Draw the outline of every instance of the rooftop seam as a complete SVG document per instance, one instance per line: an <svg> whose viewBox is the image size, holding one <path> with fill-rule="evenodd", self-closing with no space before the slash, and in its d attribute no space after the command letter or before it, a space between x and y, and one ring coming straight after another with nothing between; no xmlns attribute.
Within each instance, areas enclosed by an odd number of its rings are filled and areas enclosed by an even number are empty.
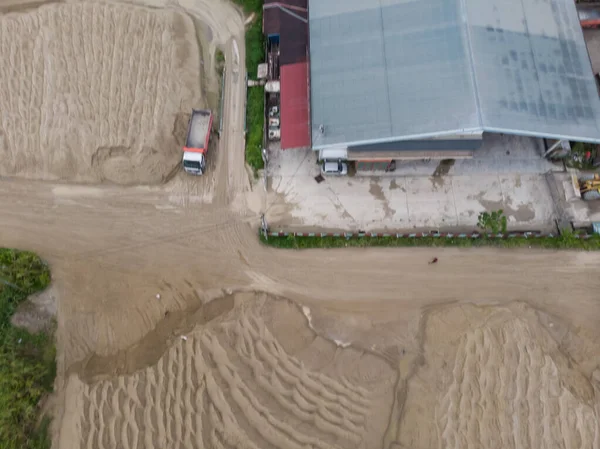
<svg viewBox="0 0 600 449"><path fill-rule="evenodd" d="M379 0L379 6L381 25L381 30L382 44L383 54L384 72L386 87L386 95L388 106L389 128L390 136L394 135L393 129L391 109L390 91L388 71L387 64L387 57L385 39L385 33L381 0Z"/></svg>
<svg viewBox="0 0 600 449"><path fill-rule="evenodd" d="M468 47L469 65L471 72L473 86L475 97L475 104L479 126L483 128L483 121L481 111L478 83L477 82L477 77L475 71L475 67L471 37L470 31L470 27L467 10L466 0L461 0L461 6L463 23L465 27L466 35L466 42Z"/></svg>

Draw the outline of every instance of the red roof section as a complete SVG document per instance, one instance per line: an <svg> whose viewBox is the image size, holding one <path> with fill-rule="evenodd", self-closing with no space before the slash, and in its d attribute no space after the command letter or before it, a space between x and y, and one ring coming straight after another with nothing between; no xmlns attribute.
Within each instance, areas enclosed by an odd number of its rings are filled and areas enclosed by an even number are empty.
<svg viewBox="0 0 600 449"><path fill-rule="evenodd" d="M281 108L281 149L305 148L310 146L309 94L308 79L308 62L300 62L302 63L290 64L281 66L280 82L281 90L280 96Z"/></svg>

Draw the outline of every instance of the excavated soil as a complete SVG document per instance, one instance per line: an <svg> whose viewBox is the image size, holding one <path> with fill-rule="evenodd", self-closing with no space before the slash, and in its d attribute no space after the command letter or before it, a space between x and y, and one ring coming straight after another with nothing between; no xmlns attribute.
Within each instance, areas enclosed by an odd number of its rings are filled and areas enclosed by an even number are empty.
<svg viewBox="0 0 600 449"><path fill-rule="evenodd" d="M376 448L482 448L599 447L598 393L600 370L585 365L589 355L598 350L593 343L576 335L560 320L519 301L500 306L467 304L433 307L425 310L413 345L406 340L394 350L377 351L376 344L361 348L391 330L371 327L359 342L330 340L315 329L330 331L330 316L273 296L253 293L238 293L213 299L195 312L169 317L133 347L110 356L93 356L71 368L66 387L67 401L61 431L61 447L93 449L124 448L159 448L175 445L182 448ZM347 336L360 335L366 329L359 315L346 314L336 321L346 328Z"/></svg>
<svg viewBox="0 0 600 449"><path fill-rule="evenodd" d="M352 349L342 350L306 329L296 335L294 346L283 346L277 334L285 330L272 324L281 316L292 322L304 321L300 309L286 301L253 295L237 298L239 306L216 322L194 328L182 338L175 338L167 351L151 366L105 379L97 372L98 379L84 384L77 375L70 376L67 387L68 403L63 427L72 448L158 448L165 447L198 448L202 447L293 448L376 447L380 442L391 405L396 373L384 360ZM321 361L317 364L309 353L321 354Z"/></svg>
<svg viewBox="0 0 600 449"><path fill-rule="evenodd" d="M85 182L109 182L119 184L151 184L165 181L179 164L187 122L186 114L194 107L203 106L199 82L200 60L193 22L187 15L171 9L151 9L126 4L85 2L47 4L36 9L0 15L0 79L6 80L0 92L0 176L13 176L34 179Z"/></svg>
<svg viewBox="0 0 600 449"><path fill-rule="evenodd" d="M596 366L595 373L586 372L585 360L575 360L576 351L569 351L569 341L573 342L574 334L556 319L535 311L525 304L511 304L506 307L478 307L471 305L445 307L428 314L424 328L423 360L408 382L406 399L396 436L403 447L486 448L536 448L551 447L598 448L600 434L598 394L600 372ZM577 338L578 351L595 351L592 342Z"/></svg>

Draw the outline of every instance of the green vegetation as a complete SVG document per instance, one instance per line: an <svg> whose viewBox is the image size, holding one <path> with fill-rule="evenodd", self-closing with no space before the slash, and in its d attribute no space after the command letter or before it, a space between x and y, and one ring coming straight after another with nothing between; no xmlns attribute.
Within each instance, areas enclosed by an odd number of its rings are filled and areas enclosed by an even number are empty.
<svg viewBox="0 0 600 449"><path fill-rule="evenodd" d="M485 247L516 248L520 247L531 248L561 249L600 250L600 236L596 235L586 239L579 238L575 233L565 233L555 237L529 237L497 238L483 237L475 239L469 238L428 237L418 238L372 237L366 235L362 237L353 237L348 239L344 237L298 237L292 236L276 237L270 236L266 241L261 234L261 240L264 244L278 248L298 249L321 248L370 247Z"/></svg>
<svg viewBox="0 0 600 449"><path fill-rule="evenodd" d="M246 14L256 13L262 13L263 0L234 0L234 4L235 3L242 7Z"/></svg>
<svg viewBox="0 0 600 449"><path fill-rule="evenodd" d="M246 35L245 39L246 45L246 66L249 77L255 79L257 75L257 69L259 64L265 62L264 45L262 30L262 6L260 11L255 18L253 23L246 31Z"/></svg>
<svg viewBox="0 0 600 449"><path fill-rule="evenodd" d="M500 210L491 212L481 212L478 217L478 227L484 232L489 233L496 234L500 233L505 234L507 230L507 217L503 214L503 210L501 208Z"/></svg>
<svg viewBox="0 0 600 449"><path fill-rule="evenodd" d="M51 336L44 334L31 335L26 331L13 327L9 322L19 303L30 294L45 288L50 282L49 268L33 253L0 248L0 316L0 448L5 449L46 449L51 446L48 434L49 420L45 419L38 427L38 405L43 395L52 390L55 373L55 350Z"/></svg>
<svg viewBox="0 0 600 449"><path fill-rule="evenodd" d="M253 87L248 90L247 111L247 124L246 149L245 154L247 163L252 167L255 173L264 166L262 158L263 127L264 121L264 86Z"/></svg>
<svg viewBox="0 0 600 449"><path fill-rule="evenodd" d="M222 75L222 72L225 65L225 56L222 50L218 49L217 49L215 53L215 60L216 64L215 65L216 71L220 74L218 75Z"/></svg>
<svg viewBox="0 0 600 449"><path fill-rule="evenodd" d="M571 152L564 162L569 167L585 170L594 168L592 162L597 155L598 149L598 145L579 142L571 142Z"/></svg>
<svg viewBox="0 0 600 449"><path fill-rule="evenodd" d="M246 127L247 131L246 144L246 161L252 167L255 172L263 167L262 153L264 117L264 88L260 87L250 87L248 91L246 119ZM252 23L246 31L245 37L246 51L246 68L249 79L256 79L258 63L259 64L265 61L264 48L264 38L262 32L262 14L263 0L233 0L242 7L247 15L254 14L254 18Z"/></svg>

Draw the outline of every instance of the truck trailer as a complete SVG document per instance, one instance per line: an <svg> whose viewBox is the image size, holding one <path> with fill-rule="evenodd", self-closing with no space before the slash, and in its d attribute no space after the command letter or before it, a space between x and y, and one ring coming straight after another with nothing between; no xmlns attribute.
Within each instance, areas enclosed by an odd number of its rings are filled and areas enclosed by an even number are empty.
<svg viewBox="0 0 600 449"><path fill-rule="evenodd" d="M190 174L197 175L203 175L206 169L206 156L208 149L213 118L212 111L205 109L194 109L189 121L188 130L185 146L183 148L183 158L182 163L185 171Z"/></svg>

